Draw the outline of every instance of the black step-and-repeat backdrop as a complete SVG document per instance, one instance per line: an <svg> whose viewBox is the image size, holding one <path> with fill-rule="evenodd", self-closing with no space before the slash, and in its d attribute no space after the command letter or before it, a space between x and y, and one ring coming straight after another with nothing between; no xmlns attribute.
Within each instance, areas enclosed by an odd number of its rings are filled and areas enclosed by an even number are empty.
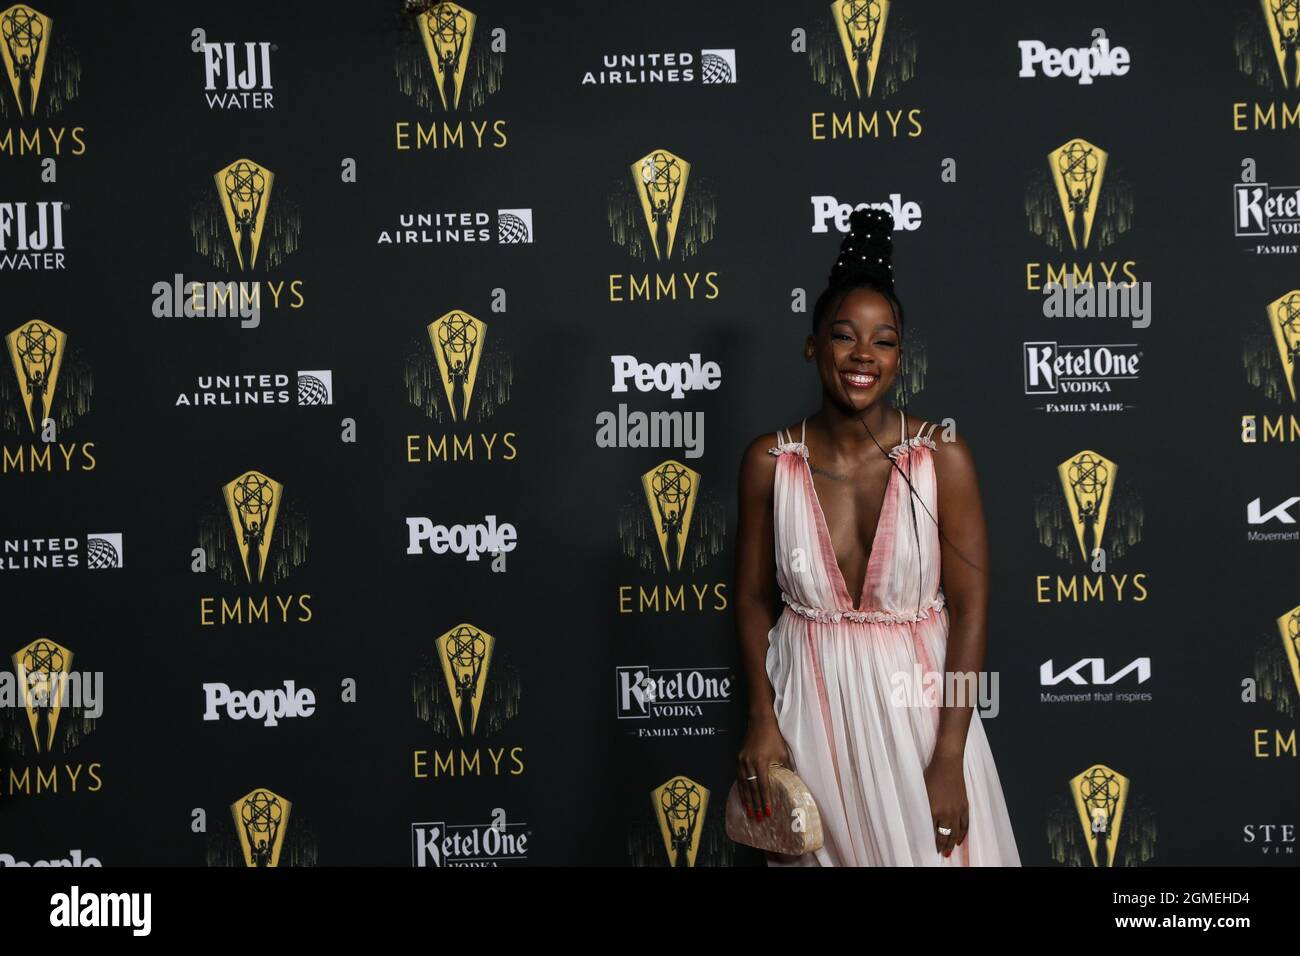
<svg viewBox="0 0 1300 956"><path fill-rule="evenodd" d="M965 437L975 451L990 524L993 586L985 721L1026 865L1295 864L1297 778L1300 269L1300 56L1293 2L800 2L766 3L81 3L45 0L0 9L0 199L3 677L0 716L0 861L7 865L762 865L762 856L727 840L722 818L747 711L734 630L732 573L738 464L746 444L817 411L821 385L801 354L810 312L855 207L892 209L911 411Z"/></svg>

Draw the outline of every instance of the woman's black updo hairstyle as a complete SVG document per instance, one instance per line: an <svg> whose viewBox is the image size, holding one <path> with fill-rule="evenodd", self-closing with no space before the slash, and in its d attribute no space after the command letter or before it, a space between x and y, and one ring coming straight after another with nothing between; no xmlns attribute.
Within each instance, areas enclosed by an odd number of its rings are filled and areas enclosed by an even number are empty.
<svg viewBox="0 0 1300 956"><path fill-rule="evenodd" d="M813 310L812 327L814 335L822 323L835 315L846 295L855 288L870 288L888 299L902 334L903 306L895 294L892 264L894 219L887 209L867 208L855 210L850 217L850 230L842 242L839 256L831 269L826 289L818 297Z"/></svg>

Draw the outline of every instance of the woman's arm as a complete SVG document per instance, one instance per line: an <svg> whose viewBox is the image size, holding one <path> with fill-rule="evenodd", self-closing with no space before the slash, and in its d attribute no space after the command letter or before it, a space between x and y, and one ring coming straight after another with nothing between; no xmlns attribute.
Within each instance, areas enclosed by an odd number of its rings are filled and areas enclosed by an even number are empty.
<svg viewBox="0 0 1300 956"><path fill-rule="evenodd" d="M750 444L743 456L739 472L738 527L735 553L734 611L741 658L749 693L749 728L739 756L737 774L742 794L748 793L749 805L760 808L770 805L767 771L770 762L784 762L789 758L778 730L774 706L774 692L765 668L769 633L776 622L776 603L773 510L774 477L777 459L766 452L774 443L770 436L761 436ZM756 776L758 780L746 781L745 777Z"/></svg>
<svg viewBox="0 0 1300 956"><path fill-rule="evenodd" d="M940 538L941 582L949 617L949 629L944 667L945 688L948 674L973 675L976 682L984 663L987 643L987 616L989 588L987 532L973 457L965 440L958 436L953 442L940 442L934 456L936 476ZM954 759L960 766L972 713L973 700L965 700L961 706L943 706L940 715L934 759ZM978 685L957 684L976 692Z"/></svg>

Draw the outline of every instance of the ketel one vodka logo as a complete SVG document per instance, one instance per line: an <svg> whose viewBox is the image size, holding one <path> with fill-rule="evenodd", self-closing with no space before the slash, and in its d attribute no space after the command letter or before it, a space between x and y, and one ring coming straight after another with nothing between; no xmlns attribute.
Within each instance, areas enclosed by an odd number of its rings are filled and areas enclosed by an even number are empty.
<svg viewBox="0 0 1300 956"><path fill-rule="evenodd" d="M1070 789L1092 862L1095 867L1113 867L1130 786L1129 779L1103 764L1096 764L1070 780Z"/></svg>
<svg viewBox="0 0 1300 956"><path fill-rule="evenodd" d="M21 649L12 656L17 682L37 753L51 752L64 700L64 689L70 673L73 655L71 650L45 638L40 638Z"/></svg>
<svg viewBox="0 0 1300 956"><path fill-rule="evenodd" d="M466 422L487 336L487 324L463 311L452 310L433 322L427 327L444 392L454 421Z"/></svg>
<svg viewBox="0 0 1300 956"><path fill-rule="evenodd" d="M267 212L275 176L272 171L248 159L239 159L219 171L214 175L221 207L240 270L248 271L255 265L262 242Z"/></svg>
<svg viewBox="0 0 1300 956"><path fill-rule="evenodd" d="M710 794L709 790L685 776L677 776L651 791L651 799L670 867L693 867L696 861L707 812Z"/></svg>
<svg viewBox="0 0 1300 956"><path fill-rule="evenodd" d="M1298 693L1300 693L1300 605L1279 617L1277 622L1287 661Z"/></svg>
<svg viewBox="0 0 1300 956"><path fill-rule="evenodd" d="M30 321L6 335L6 344L18 381L28 423L34 436L41 434L45 421L49 418L66 349L67 337L62 331L44 322Z"/></svg>
<svg viewBox="0 0 1300 956"><path fill-rule="evenodd" d="M68 353L68 335L52 325L39 320L31 320L14 329L3 338L13 372L13 378L0 372L0 395L4 400L0 418L5 430L32 437L32 444L0 448L0 471L92 471L96 464L93 442L63 442L61 432L89 409L93 383L87 367L80 361L70 362L70 375L63 374Z"/></svg>
<svg viewBox="0 0 1300 956"><path fill-rule="evenodd" d="M248 581L262 583L272 544L272 538L283 492L283 485L258 471L250 470L223 486L222 494L228 510L243 568Z"/></svg>
<svg viewBox="0 0 1300 956"><path fill-rule="evenodd" d="M267 789L256 789L237 800L230 806L242 853L244 865L248 867L275 867L279 865L292 805L290 801Z"/></svg>
<svg viewBox="0 0 1300 956"><path fill-rule="evenodd" d="M700 487L701 475L678 461L668 460L643 474L641 480L662 557L668 570L680 571L686 551L688 536Z"/></svg>

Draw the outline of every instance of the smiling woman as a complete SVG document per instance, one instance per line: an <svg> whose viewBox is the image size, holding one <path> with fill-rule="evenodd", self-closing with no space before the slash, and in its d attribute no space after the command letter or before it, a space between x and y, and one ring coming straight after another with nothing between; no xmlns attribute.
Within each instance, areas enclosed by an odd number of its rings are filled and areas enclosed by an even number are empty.
<svg viewBox="0 0 1300 956"><path fill-rule="evenodd" d="M924 671L927 682L952 688L948 675L974 675L984 664L988 594L986 531L972 457L963 439L935 445L935 427L888 405L885 399L898 376L902 355L903 309L893 291L891 256L892 217L886 210L857 210L826 290L817 301L804 355L819 370L823 407L792 432L761 436L750 445L741 464L736 580L736 624L750 692L750 724L738 757L737 782L749 814L771 828L789 824L773 815L769 767L782 764L800 774L818 808L825 844L798 857L768 853L769 866L1019 866L1020 861L996 767L980 719L968 700L898 695L898 685Z"/></svg>

